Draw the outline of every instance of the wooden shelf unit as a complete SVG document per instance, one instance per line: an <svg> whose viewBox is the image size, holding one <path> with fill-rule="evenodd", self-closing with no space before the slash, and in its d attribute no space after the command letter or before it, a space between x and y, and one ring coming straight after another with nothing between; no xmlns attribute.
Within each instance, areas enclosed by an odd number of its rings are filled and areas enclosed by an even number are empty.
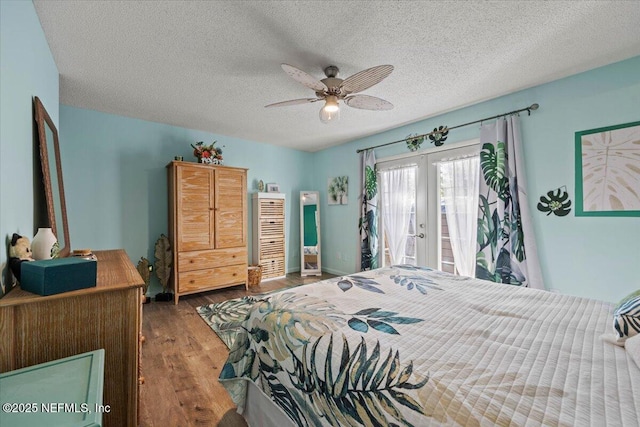
<svg viewBox="0 0 640 427"><path fill-rule="evenodd" d="M213 166L188 162L174 161L168 165L169 195L169 236L173 253L173 267L170 282L176 305L180 296L247 283L248 261L247 238L247 196L246 183L247 169L222 166Z"/></svg>
<svg viewBox="0 0 640 427"><path fill-rule="evenodd" d="M252 255L253 262L262 266L262 280L278 279L286 277L285 234L285 212L286 198L284 193L268 193L261 192L252 194L253 204L253 251Z"/></svg>
<svg viewBox="0 0 640 427"><path fill-rule="evenodd" d="M142 310L141 306L143 281L124 250L95 251L97 258L97 286L48 296L41 296L16 288L0 299L0 372L6 372L104 348L104 404L110 406L110 412L102 415L105 427L138 426L138 419Z"/></svg>

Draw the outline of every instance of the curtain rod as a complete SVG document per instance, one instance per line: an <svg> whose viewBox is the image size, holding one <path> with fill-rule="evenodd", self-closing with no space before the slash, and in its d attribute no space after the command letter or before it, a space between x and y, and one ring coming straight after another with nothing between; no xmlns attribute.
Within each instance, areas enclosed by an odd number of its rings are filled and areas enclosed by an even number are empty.
<svg viewBox="0 0 640 427"><path fill-rule="evenodd" d="M378 145L361 149L357 149L355 153L358 153L369 150L402 142L405 142L410 139L418 139L427 137L431 135L437 134L458 128L506 116L519 113L525 111L530 115L532 110L536 110L539 108L539 104L535 103L531 105L531 106L517 110L478 120L458 125L451 127L446 127L441 130L435 130L431 132L424 134L415 136L411 136L404 139L399 140Z"/></svg>

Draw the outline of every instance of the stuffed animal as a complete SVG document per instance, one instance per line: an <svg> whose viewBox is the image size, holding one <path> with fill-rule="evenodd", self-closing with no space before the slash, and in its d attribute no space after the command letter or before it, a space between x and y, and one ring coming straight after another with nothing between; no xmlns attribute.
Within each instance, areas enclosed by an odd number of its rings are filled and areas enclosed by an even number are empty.
<svg viewBox="0 0 640 427"><path fill-rule="evenodd" d="M21 277L21 263L27 261L33 261L30 242L28 238L14 233L12 237L9 249L9 262L10 268L13 274L19 282Z"/></svg>

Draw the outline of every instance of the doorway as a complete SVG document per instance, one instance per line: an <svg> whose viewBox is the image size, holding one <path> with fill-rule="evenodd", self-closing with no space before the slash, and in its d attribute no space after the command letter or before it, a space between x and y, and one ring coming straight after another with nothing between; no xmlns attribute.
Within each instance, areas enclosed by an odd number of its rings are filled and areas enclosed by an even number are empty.
<svg viewBox="0 0 640 427"><path fill-rule="evenodd" d="M479 176L479 139L457 144L453 147L441 147L418 154L401 155L379 160L376 164L379 185L381 245L383 249L382 265L405 264L426 266L456 274L472 275L469 257L475 258L475 227L477 212L477 180Z"/></svg>

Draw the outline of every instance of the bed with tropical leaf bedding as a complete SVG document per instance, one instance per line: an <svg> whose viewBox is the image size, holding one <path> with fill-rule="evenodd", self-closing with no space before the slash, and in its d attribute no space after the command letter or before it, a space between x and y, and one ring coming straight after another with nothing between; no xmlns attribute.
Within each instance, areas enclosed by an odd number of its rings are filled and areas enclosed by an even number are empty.
<svg viewBox="0 0 640 427"><path fill-rule="evenodd" d="M200 314L231 348L219 378L243 413L255 405L246 401L248 390L271 403L249 422L269 425L268 411L285 415L288 423L300 426L393 426L463 425L638 426L640 407L640 370L624 347L613 344L606 337L611 333L612 305L598 301L456 276L434 270L403 265L394 266L332 279L256 297L246 297L198 308Z"/></svg>

